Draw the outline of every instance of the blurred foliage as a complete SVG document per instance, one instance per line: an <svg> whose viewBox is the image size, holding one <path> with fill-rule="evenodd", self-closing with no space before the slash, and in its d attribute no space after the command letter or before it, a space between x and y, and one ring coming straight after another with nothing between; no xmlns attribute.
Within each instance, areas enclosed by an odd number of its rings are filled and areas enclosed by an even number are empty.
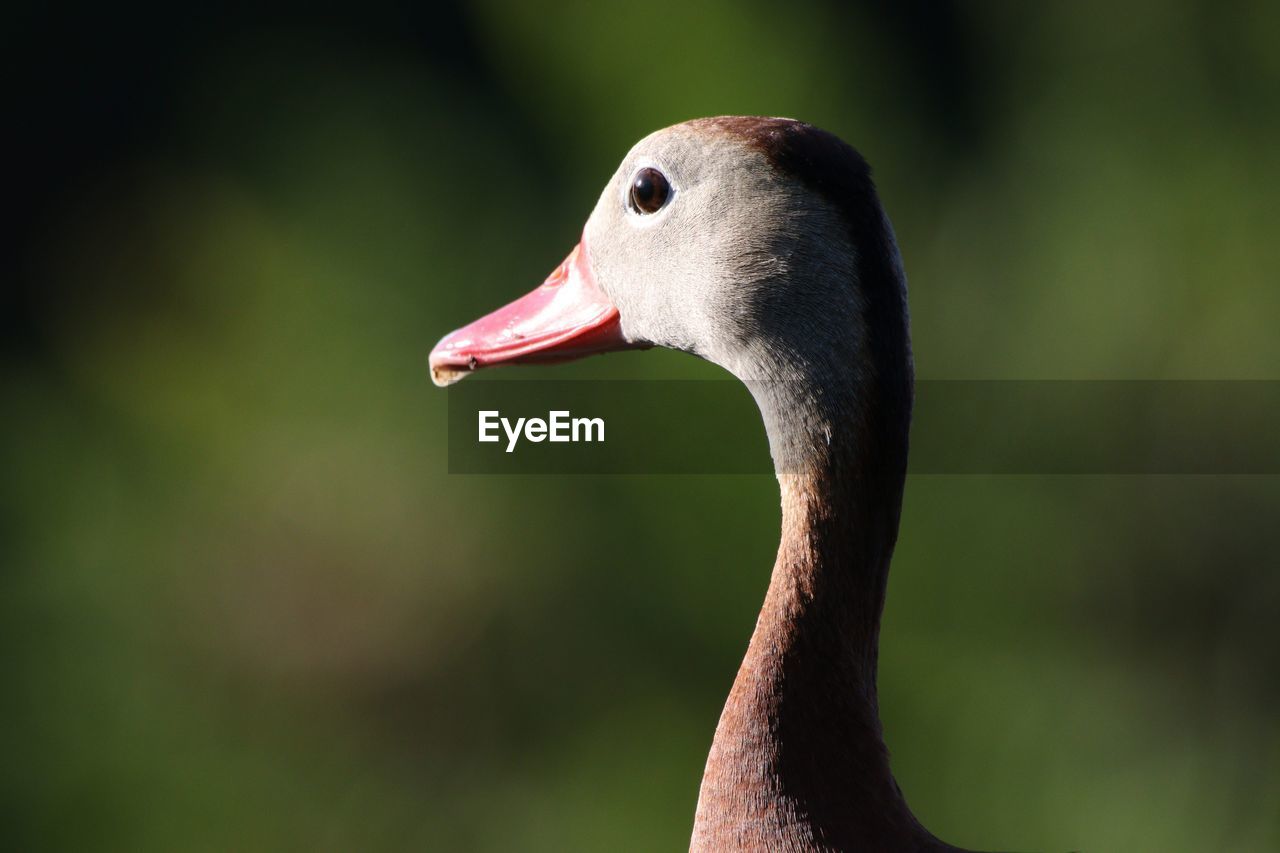
<svg viewBox="0 0 1280 853"><path fill-rule="evenodd" d="M617 159L644 133L689 117L725 113L792 114L840 133L872 161L910 273L917 368L922 377L1280 378L1276 186L1280 186L1280 10L1264 0L1062 4L786 3L529 4L487 0L463 7L362 6L343 13L22 10L5 38L19 64L16 264L5 324L0 654L3 846L27 850L674 849L685 846L706 748L762 597L777 538L776 485L768 478L451 478L444 473L446 395L428 384L424 354L441 334L537 283L571 245ZM882 709L897 776L925 825L958 845L1045 850L1273 850L1280 846L1280 589L1275 478L914 478L910 482L882 640ZM558 377L717 376L715 368L673 353L648 351L553 368Z"/></svg>

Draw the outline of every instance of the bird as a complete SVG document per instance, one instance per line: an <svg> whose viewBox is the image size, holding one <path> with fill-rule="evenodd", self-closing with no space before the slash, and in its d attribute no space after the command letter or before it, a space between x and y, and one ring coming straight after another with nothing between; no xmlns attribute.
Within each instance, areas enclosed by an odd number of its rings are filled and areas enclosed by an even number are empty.
<svg viewBox="0 0 1280 853"><path fill-rule="evenodd" d="M781 495L781 542L760 614L712 738L694 815L690 851L958 851L934 836L915 818L891 772L879 714L876 684L880 621L905 488L914 381L906 282L901 255L865 158L834 134L793 118L720 116L687 121L650 134L632 148L608 182L572 251L540 287L442 339L428 357L433 381L442 387L489 366L561 361L618 349L664 347L690 353L720 366L746 385L760 410Z"/></svg>

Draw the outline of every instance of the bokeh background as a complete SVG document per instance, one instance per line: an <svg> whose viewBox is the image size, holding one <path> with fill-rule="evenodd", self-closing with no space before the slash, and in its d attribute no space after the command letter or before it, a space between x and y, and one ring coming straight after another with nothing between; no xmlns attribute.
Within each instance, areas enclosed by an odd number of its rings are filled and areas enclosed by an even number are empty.
<svg viewBox="0 0 1280 853"><path fill-rule="evenodd" d="M25 4L6 15L8 161L0 521L0 845L13 850L662 850L686 845L705 752L765 588L777 537L777 486L767 477L448 477L444 441L447 394L429 385L424 355L443 333L533 286L564 256L620 155L649 130L702 114L796 115L850 139L873 164L909 270L918 375L929 378L1279 378L1280 7L1266 0L1072 3L726 2L404 4L368 0L345 9ZM1003 850L1280 850L1280 536L1276 477L912 477L885 615L880 700L897 777L926 826L953 843ZM678 354L648 351L554 368L554 377L716 377L717 369ZM724 430L761 442L758 423L733 421Z"/></svg>

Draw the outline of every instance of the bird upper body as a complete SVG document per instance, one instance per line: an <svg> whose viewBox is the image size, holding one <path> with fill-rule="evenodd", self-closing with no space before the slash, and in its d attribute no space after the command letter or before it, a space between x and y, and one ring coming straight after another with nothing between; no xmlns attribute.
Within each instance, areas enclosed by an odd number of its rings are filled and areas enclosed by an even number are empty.
<svg viewBox="0 0 1280 853"><path fill-rule="evenodd" d="M891 774L878 713L876 679L879 622L902 503L913 387L905 277L892 229L861 156L832 134L792 119L721 117L687 122L651 134L633 147L606 186L574 252L540 289L443 339L430 356L433 375L441 385L489 364L549 361L627 347L661 346L689 352L719 365L748 386L761 411L782 493L782 533L777 560L756 627L717 726L702 781L691 841L694 850L951 850L916 821Z"/></svg>

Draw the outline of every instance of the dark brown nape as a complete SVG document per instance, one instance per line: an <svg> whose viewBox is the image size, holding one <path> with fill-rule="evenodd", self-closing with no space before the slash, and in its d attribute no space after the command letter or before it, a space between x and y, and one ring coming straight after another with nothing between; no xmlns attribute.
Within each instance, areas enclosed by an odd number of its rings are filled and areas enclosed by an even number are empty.
<svg viewBox="0 0 1280 853"><path fill-rule="evenodd" d="M913 369L905 288L899 264L897 248L872 179L870 166L859 152L832 133L794 119L748 116L724 116L697 120L691 124L736 136L764 154L773 167L820 195L837 210L846 224L848 237L855 253L859 279L852 283L862 297L873 386L864 390L874 402L867 439L874 444L864 449L863 460L891 479L905 475L913 392Z"/></svg>
<svg viewBox="0 0 1280 853"><path fill-rule="evenodd" d="M927 833L911 813L891 773L879 719L876 684L879 624L903 496L913 391L913 373L904 282L893 237L864 158L834 135L792 119L724 117L693 122L695 127L733 135L763 153L775 170L800 182L832 205L843 218L855 257L857 289L867 336L850 388L826 388L834 423L843 425L802 472L780 472L783 516L782 541L768 592L752 639L718 726L704 776L691 846L699 850L748 849L912 851L955 850Z"/></svg>

